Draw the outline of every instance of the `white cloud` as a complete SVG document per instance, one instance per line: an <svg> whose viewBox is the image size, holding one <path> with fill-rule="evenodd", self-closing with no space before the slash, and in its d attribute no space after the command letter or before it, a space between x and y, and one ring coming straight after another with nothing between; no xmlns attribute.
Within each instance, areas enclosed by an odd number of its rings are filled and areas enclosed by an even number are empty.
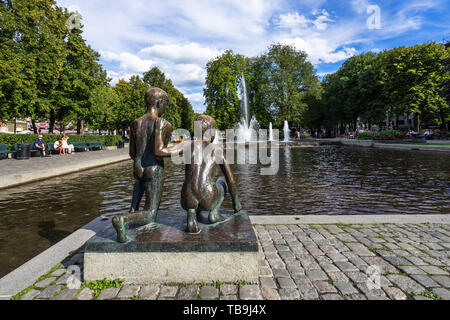
<svg viewBox="0 0 450 320"><path fill-rule="evenodd" d="M140 50L139 54L143 56L147 56L151 58L157 58L163 60L167 60L171 61L175 63L194 63L204 65L210 60L216 57L223 52L213 47L207 46L202 46L197 43L193 42L184 45L180 45L175 43L163 44L156 44L152 46Z"/></svg>
<svg viewBox="0 0 450 320"><path fill-rule="evenodd" d="M350 48L345 47L339 50L336 49L337 46L325 39L317 37L309 38L303 38L297 37L295 38L288 38L281 41L282 43L295 46L299 50L303 50L308 54L308 58L313 64L324 63L333 63L344 60L351 57L356 53L356 49Z"/></svg>
<svg viewBox="0 0 450 320"><path fill-rule="evenodd" d="M185 94L185 97L193 104L204 104L205 99L202 93L193 93L191 94Z"/></svg>
<svg viewBox="0 0 450 320"><path fill-rule="evenodd" d="M155 61L151 60L142 59L135 55L127 52L123 52L119 54L109 51L99 51L104 60L109 62L114 61L119 62L121 68L125 71L135 73L141 73L147 71L154 65L155 65Z"/></svg>

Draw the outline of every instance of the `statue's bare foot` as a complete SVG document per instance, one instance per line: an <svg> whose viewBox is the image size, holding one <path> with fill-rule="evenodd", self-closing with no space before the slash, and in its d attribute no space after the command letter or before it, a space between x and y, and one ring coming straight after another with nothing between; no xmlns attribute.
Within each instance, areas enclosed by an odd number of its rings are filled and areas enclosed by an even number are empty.
<svg viewBox="0 0 450 320"><path fill-rule="evenodd" d="M114 216L112 220L113 225L117 233L117 241L121 243L123 243L127 242L126 228L125 227L124 220L123 216Z"/></svg>
<svg viewBox="0 0 450 320"><path fill-rule="evenodd" d="M135 230L139 232L151 231L157 229L157 224L154 222L152 222L148 224L140 227Z"/></svg>
<svg viewBox="0 0 450 320"><path fill-rule="evenodd" d="M188 219L187 227L187 231L190 233L194 234L198 234L202 231L198 226L197 219Z"/></svg>
<svg viewBox="0 0 450 320"><path fill-rule="evenodd" d="M215 224L226 220L228 219L220 214L221 213L215 212L211 212L209 216L208 217L209 221L211 224Z"/></svg>

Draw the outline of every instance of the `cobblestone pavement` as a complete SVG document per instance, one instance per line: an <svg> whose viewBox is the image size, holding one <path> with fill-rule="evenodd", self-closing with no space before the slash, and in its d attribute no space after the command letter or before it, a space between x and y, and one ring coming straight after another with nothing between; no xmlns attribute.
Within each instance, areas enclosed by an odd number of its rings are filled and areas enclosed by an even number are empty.
<svg viewBox="0 0 450 320"><path fill-rule="evenodd" d="M67 283L70 276L65 267L76 264L82 266L83 260L82 252L76 254L30 288L14 298L25 300L34 299L77 300L106 299L141 299L145 300L166 299L192 300L196 299L245 300L309 300L313 299L334 300L385 300L389 299L402 300L406 299L425 300L450 300L450 226L445 224L400 224L344 225L254 225L260 244L260 280L258 284L235 283L169 284L155 284L142 286L124 283L119 286L95 291L86 286L79 289L67 289Z"/></svg>

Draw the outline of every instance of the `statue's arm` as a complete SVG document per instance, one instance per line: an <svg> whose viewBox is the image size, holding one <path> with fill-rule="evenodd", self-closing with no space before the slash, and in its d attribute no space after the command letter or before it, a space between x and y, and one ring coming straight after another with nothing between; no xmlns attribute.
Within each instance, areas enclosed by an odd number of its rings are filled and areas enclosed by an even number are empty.
<svg viewBox="0 0 450 320"><path fill-rule="evenodd" d="M183 155L183 148L184 144L181 144L170 147L167 147L164 141L166 136L170 136L172 132L172 127L169 123L165 121L161 121L156 127L155 138L155 155L158 157L170 157L173 155Z"/></svg>
<svg viewBox="0 0 450 320"><path fill-rule="evenodd" d="M222 171L225 177L232 200L235 212L239 212L242 208L242 206L239 199L237 191L236 183L230 166L226 160L227 159L223 159L223 164L220 165Z"/></svg>

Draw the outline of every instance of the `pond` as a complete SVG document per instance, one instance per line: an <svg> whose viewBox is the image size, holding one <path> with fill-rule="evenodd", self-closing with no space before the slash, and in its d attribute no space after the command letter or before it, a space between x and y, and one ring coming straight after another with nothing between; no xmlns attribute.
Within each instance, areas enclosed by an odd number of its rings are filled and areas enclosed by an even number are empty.
<svg viewBox="0 0 450 320"><path fill-rule="evenodd" d="M241 201L246 211L251 215L330 215L349 214L353 215L376 214L450 214L450 154L446 153L333 146L323 146L310 148L284 148L279 150L280 168L277 175L261 177L258 165L233 165ZM121 163L0 191L0 278L100 215L109 215L127 212L130 204L133 184L131 160ZM160 210L181 210L179 199L184 177L184 167L166 160L166 178ZM231 209L231 202L228 197L223 207Z"/></svg>

